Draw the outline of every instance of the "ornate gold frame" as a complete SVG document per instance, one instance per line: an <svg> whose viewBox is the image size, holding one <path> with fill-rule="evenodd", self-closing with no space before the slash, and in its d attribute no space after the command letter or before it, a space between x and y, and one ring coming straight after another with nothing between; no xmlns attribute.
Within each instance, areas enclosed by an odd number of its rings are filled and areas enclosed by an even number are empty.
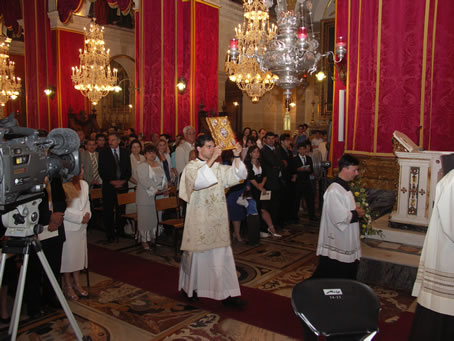
<svg viewBox="0 0 454 341"><path fill-rule="evenodd" d="M220 116L216 117L205 117L212 136L215 141L216 145L221 146L223 150L228 150L235 149L236 139L231 127L229 119L227 116Z"/></svg>

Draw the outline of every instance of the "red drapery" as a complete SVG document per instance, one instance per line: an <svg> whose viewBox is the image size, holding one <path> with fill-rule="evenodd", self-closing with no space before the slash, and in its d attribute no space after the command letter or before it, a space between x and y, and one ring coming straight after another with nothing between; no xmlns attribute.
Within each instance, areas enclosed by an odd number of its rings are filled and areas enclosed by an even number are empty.
<svg viewBox="0 0 454 341"><path fill-rule="evenodd" d="M90 108L89 102L79 91L74 88L71 77L72 73L72 66L80 66L79 49L83 49L84 37L82 33L71 32L60 29L52 30L54 49L56 53L56 85L57 91L56 95L57 107L57 119L58 127L68 127L68 114L70 110L74 113L78 113L83 110L88 113Z"/></svg>
<svg viewBox="0 0 454 341"><path fill-rule="evenodd" d="M106 0L108 4L111 8L119 8L123 15L127 15L129 12L132 6L133 2L132 0Z"/></svg>
<svg viewBox="0 0 454 341"><path fill-rule="evenodd" d="M80 9L84 1L82 0L59 0L61 1L57 1L57 8L59 15L60 21L64 23L67 23L70 19L72 15L73 12L78 12ZM28 6L23 6L26 7Z"/></svg>
<svg viewBox="0 0 454 341"><path fill-rule="evenodd" d="M55 107L50 99L44 94L44 89L54 84L54 63L50 35L50 26L47 14L47 2L35 0L28 2L28 6L24 6L25 52L25 68L26 110L27 117L26 122L28 127L48 130L56 126L55 113Z"/></svg>
<svg viewBox="0 0 454 341"><path fill-rule="evenodd" d="M454 33L448 29L454 10L454 2L431 0L422 1L402 0L389 1L385 0L346 0L337 2L336 21L336 35L342 35L347 40L348 58L348 72L346 88L345 121L345 143L337 141L338 113L338 90L343 89L340 81L335 84L333 132L331 160L335 162L343 152L358 154L385 156L392 155L392 133L396 130L404 132L416 143L427 149L438 150L453 150L454 135L450 133L454 125L454 100L451 94L454 87L454 80L449 63L450 57L454 52Z"/></svg>
<svg viewBox="0 0 454 341"><path fill-rule="evenodd" d="M17 33L19 32L19 27L18 20L22 18L21 3L20 1L0 0L0 18L4 23L7 28Z"/></svg>
<svg viewBox="0 0 454 341"><path fill-rule="evenodd" d="M194 62L194 94L193 111L195 115L194 124L196 128L198 125L198 113L202 103L204 106L204 110L209 111L217 112L218 76L217 78L218 58L218 44L219 38L218 34L219 26L219 17L218 8L205 3L195 2L195 16L194 20L195 26L195 40L193 44L195 49L193 54Z"/></svg>
<svg viewBox="0 0 454 341"><path fill-rule="evenodd" d="M97 0L95 4L96 23L100 25L105 25L107 24L108 10L108 5L106 1L107 0Z"/></svg>
<svg viewBox="0 0 454 341"><path fill-rule="evenodd" d="M140 2L140 13L136 15L136 79L139 90L136 97L137 129L147 135L154 132L163 133L174 135L181 133L183 127L190 124L197 128L197 115L201 101L210 110L216 111L217 99L217 62L218 30L218 8L200 1L166 1ZM183 94L179 94L175 87L179 77L185 78L187 83L187 91Z"/></svg>
<svg viewBox="0 0 454 341"><path fill-rule="evenodd" d="M140 51L141 23L140 16L140 12L136 10L135 15L135 102L136 124L135 128L137 132L143 132L143 125L141 107L140 102L141 104L141 99L140 90L142 86L141 79L142 81L141 74L141 70L142 60Z"/></svg>
<svg viewBox="0 0 454 341"><path fill-rule="evenodd" d="M177 77L184 77L187 84L187 88L185 94L178 94L176 97L177 102L175 135L181 134L184 127L192 124L191 105L193 96L193 88L191 85L192 74L191 61L191 39L193 30L187 28L191 28L192 17L191 14L191 8L193 7L193 3L189 2L178 2L178 20L177 29L179 38L177 42L178 49L177 58L177 66L178 70Z"/></svg>

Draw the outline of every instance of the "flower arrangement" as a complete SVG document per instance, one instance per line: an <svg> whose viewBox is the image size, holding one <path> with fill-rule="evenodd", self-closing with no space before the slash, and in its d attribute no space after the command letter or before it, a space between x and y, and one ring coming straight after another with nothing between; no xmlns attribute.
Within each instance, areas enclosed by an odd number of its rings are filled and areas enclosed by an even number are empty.
<svg viewBox="0 0 454 341"><path fill-rule="evenodd" d="M364 209L365 212L364 216L359 219L360 231L360 235L366 237L369 235L381 235L383 234L381 230L374 229L372 226L372 215L371 210L367 201L367 194L366 189L361 187L360 180L358 177L350 183L351 190L354 196L356 202L360 207Z"/></svg>

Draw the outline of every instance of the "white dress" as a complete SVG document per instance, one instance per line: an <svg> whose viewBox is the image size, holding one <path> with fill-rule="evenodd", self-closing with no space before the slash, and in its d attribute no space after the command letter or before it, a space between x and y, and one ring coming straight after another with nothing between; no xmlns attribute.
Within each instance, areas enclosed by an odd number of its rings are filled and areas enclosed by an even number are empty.
<svg viewBox="0 0 454 341"><path fill-rule="evenodd" d="M131 177L132 177L137 180L137 168L139 164L145 161L145 157L143 155L139 154L139 162L131 152L130 156L131 166ZM134 213L137 211L136 205L134 202L133 204L129 204L125 206L125 214ZM136 184L133 183L129 181L128 182L129 193L135 191Z"/></svg>
<svg viewBox="0 0 454 341"><path fill-rule="evenodd" d="M68 204L64 214L64 224L66 239L63 245L62 255L61 270L62 273L67 273L81 270L88 267L87 246L87 239L86 232L87 224L81 224L83 217L87 212L91 215L89 197L89 185L82 179L80 183L81 188L80 195Z"/></svg>
<svg viewBox="0 0 454 341"><path fill-rule="evenodd" d="M155 237L157 222L157 218L155 204L155 197L156 192L163 190L167 187L167 181L164 171L160 165L157 167L151 167L146 161L138 166L137 171L137 183L138 181L136 192L137 215L138 225L138 241L143 242L154 241Z"/></svg>

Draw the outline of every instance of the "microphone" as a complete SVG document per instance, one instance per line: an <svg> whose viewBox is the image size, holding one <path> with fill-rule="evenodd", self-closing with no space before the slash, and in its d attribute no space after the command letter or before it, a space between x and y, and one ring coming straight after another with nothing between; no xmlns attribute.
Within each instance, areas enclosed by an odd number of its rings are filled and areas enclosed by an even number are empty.
<svg viewBox="0 0 454 341"><path fill-rule="evenodd" d="M74 130L66 128L54 128L48 135L47 139L51 144L51 153L58 155L62 155L71 153L74 151L78 151L80 146L80 140L78 134Z"/></svg>

